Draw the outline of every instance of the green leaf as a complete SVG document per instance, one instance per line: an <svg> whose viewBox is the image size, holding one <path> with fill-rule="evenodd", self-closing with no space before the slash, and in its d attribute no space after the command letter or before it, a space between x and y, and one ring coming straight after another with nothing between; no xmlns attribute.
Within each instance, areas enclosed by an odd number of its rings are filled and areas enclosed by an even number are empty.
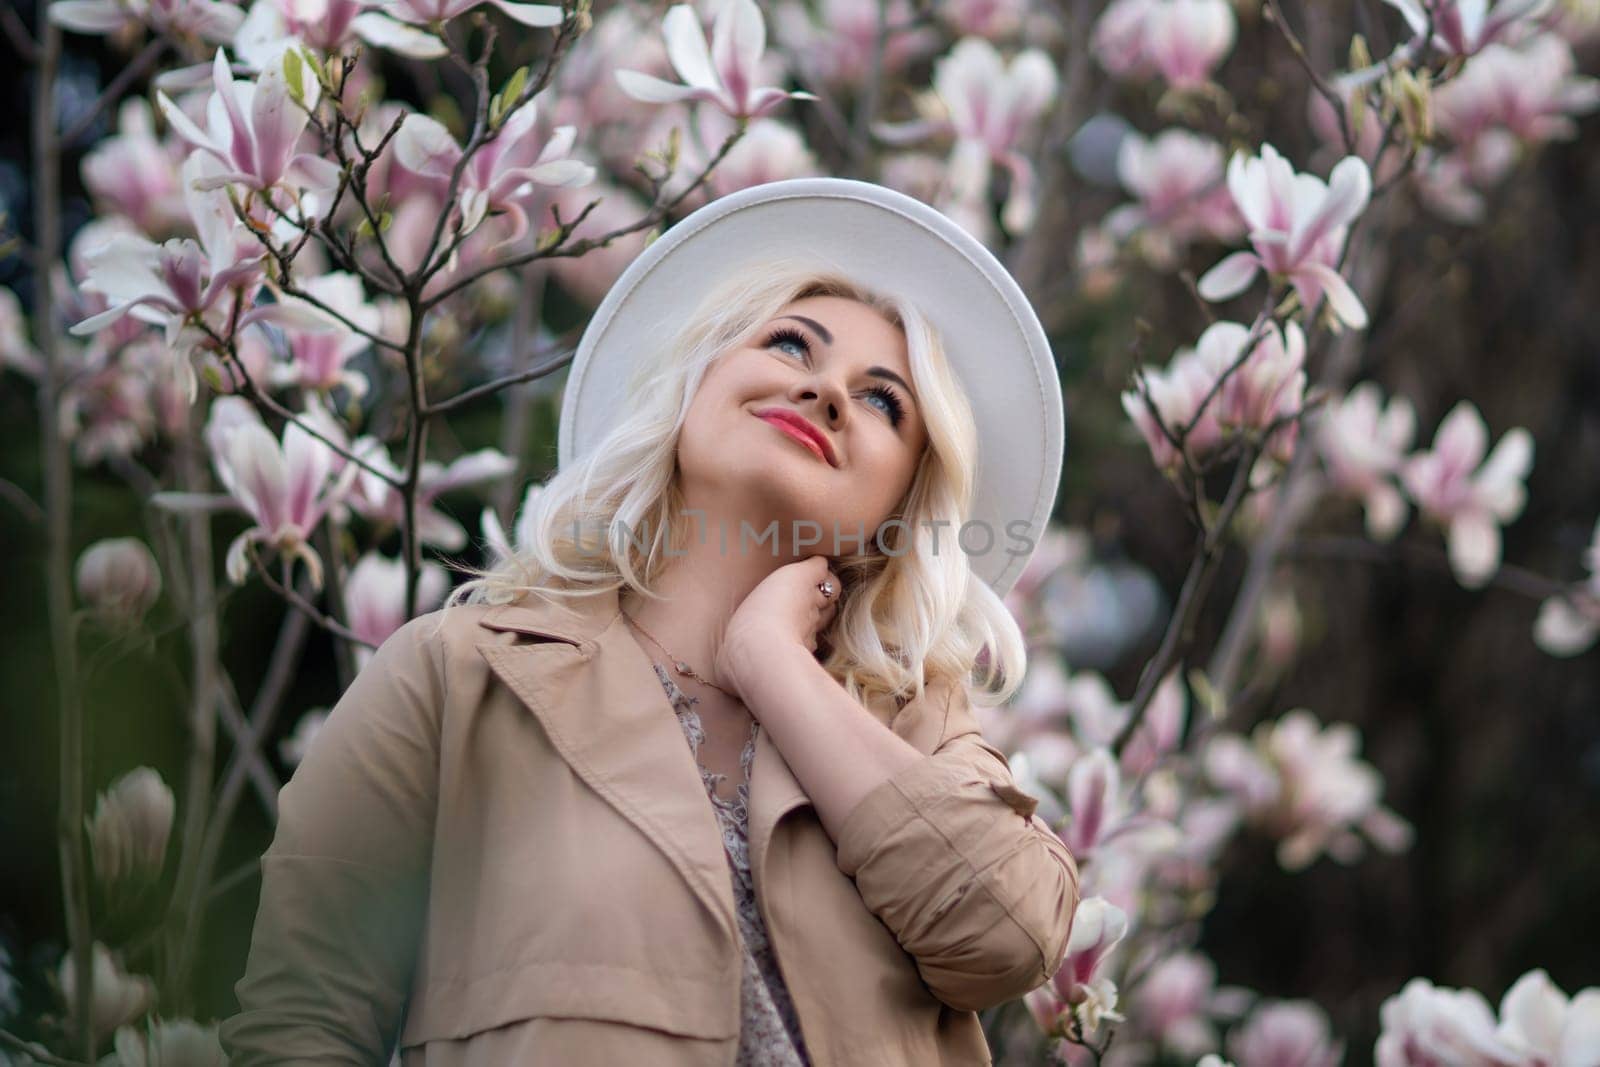
<svg viewBox="0 0 1600 1067"><path fill-rule="evenodd" d="M304 78L304 61L297 50L291 48L284 51L283 68L291 98L303 107L305 102Z"/></svg>

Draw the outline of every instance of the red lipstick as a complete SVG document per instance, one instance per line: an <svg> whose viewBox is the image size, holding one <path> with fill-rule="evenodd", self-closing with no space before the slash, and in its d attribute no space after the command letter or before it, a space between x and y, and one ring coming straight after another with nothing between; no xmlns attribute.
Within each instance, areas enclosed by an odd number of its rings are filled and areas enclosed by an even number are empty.
<svg viewBox="0 0 1600 1067"><path fill-rule="evenodd" d="M769 407L754 412L756 416L766 420L807 446L817 455L832 466L837 466L836 455L830 441L815 425L794 411L780 407Z"/></svg>

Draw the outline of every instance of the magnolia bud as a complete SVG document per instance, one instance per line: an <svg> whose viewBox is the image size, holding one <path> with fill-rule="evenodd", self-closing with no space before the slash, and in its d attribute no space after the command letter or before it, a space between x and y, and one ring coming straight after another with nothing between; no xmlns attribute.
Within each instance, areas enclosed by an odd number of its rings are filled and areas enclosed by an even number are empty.
<svg viewBox="0 0 1600 1067"><path fill-rule="evenodd" d="M174 816L175 803L173 794L156 771L148 767L139 767L117 779L99 796L90 827L90 833L95 871L103 884L110 885L124 879L153 880L159 877Z"/></svg>
<svg viewBox="0 0 1600 1067"><path fill-rule="evenodd" d="M92 946L93 976L90 1016L93 1030L100 1039L112 1033L120 1026L144 1015L155 1002L154 984L148 978L126 974L105 945L97 941ZM58 984L70 1018L76 1002L76 974L70 950L63 958L58 970Z"/></svg>
<svg viewBox="0 0 1600 1067"><path fill-rule="evenodd" d="M80 599L106 622L121 625L136 622L158 599L162 586L159 568L149 549L139 540L132 538L116 538L98 541L82 553L76 566L76 587Z"/></svg>

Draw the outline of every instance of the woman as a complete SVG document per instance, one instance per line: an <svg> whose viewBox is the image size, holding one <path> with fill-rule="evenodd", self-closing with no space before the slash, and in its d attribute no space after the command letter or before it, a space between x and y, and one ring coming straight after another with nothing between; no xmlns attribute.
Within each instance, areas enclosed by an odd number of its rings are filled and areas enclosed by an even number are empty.
<svg viewBox="0 0 1600 1067"><path fill-rule="evenodd" d="M1030 553L1054 498L1061 458L1061 401L1041 329L1009 275L982 247L937 213L881 186L806 178L747 189L700 209L651 245L617 282L588 328L567 381L559 472L532 500L524 546L459 591L456 605L403 627L356 678L283 791L237 1016L223 1023L222 1039L234 1065L298 1061L405 1064L971 1064L991 1061L976 1012L1024 995L1060 966L1079 892L1075 862L979 731L971 705L1010 697L1025 667L1020 633L1000 600Z"/></svg>

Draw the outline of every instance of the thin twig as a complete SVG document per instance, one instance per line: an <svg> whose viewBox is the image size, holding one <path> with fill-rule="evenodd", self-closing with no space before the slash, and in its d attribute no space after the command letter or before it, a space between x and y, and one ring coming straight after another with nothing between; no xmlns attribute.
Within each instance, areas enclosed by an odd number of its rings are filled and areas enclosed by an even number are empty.
<svg viewBox="0 0 1600 1067"><path fill-rule="evenodd" d="M498 393L510 387L546 376L568 365L576 354L575 348L558 347L550 351L560 352L558 357L464 390L444 400L428 405L426 412L430 417L445 414L458 408Z"/></svg>
<svg viewBox="0 0 1600 1067"><path fill-rule="evenodd" d="M252 545L249 551L250 560L257 574L270 589L303 614L312 622L339 638L369 648L376 647L348 628L323 612L296 591L285 586L274 577L256 554Z"/></svg>

